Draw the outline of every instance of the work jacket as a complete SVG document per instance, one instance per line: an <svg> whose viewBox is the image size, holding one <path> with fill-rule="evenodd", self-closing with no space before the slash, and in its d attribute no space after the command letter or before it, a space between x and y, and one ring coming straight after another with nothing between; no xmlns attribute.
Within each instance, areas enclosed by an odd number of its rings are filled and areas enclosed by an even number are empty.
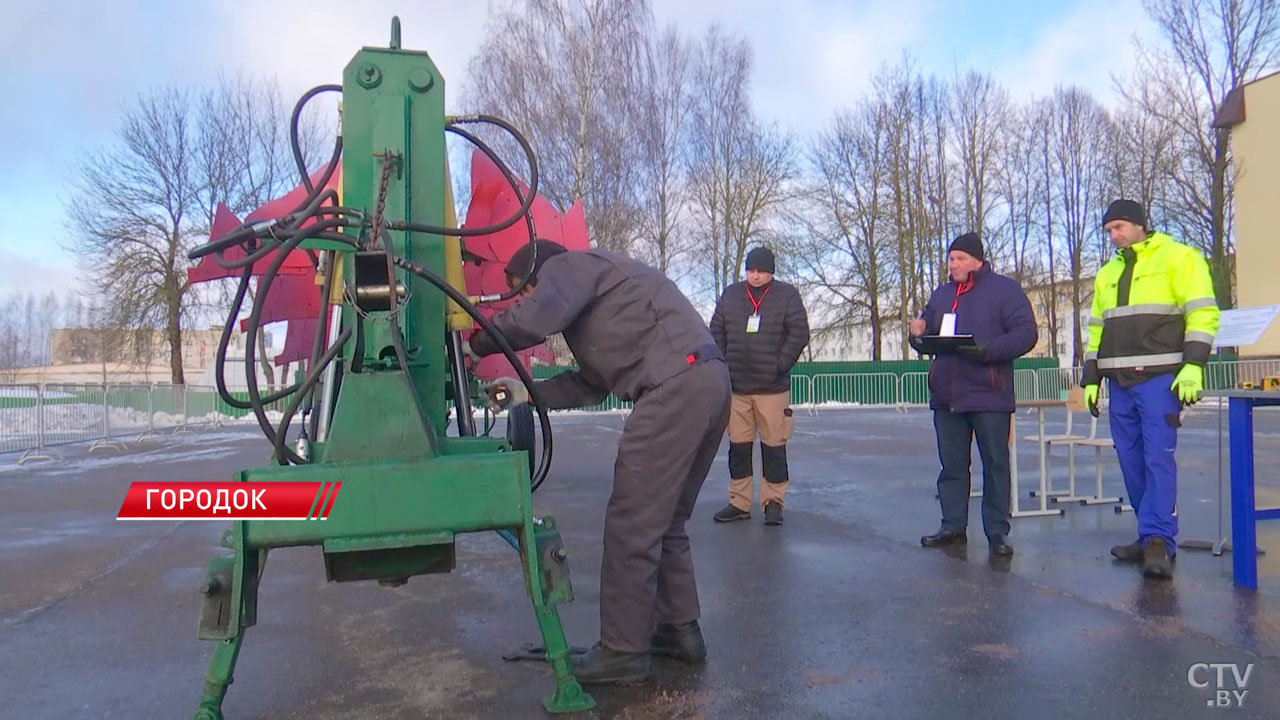
<svg viewBox="0 0 1280 720"><path fill-rule="evenodd" d="M1029 298L1015 279L993 272L985 262L964 284L950 281L938 287L932 294L921 316L926 324L926 334L934 335L940 332L945 314L956 313L955 333L973 335L974 341L987 346L986 356L981 359L955 354L938 355L932 361L929 372L930 407L955 413L982 412L1011 412L1015 411L1014 361L1034 348L1039 333Z"/></svg>
<svg viewBox="0 0 1280 720"><path fill-rule="evenodd" d="M750 288L746 282L735 283L726 289L717 303L710 322L711 334L728 364L733 392L740 394L778 393L790 390L790 373L810 339L807 315L801 296L794 286L776 279L761 288ZM759 316L752 324L752 316Z"/></svg>
<svg viewBox="0 0 1280 720"><path fill-rule="evenodd" d="M1156 232L1144 241L1123 249L1099 270L1095 285L1083 379L1083 385L1097 384L1103 376L1127 387L1162 374L1177 372L1185 362L1205 366L1209 360L1220 317L1207 262L1200 252L1174 240L1167 234Z"/></svg>
<svg viewBox="0 0 1280 720"><path fill-rule="evenodd" d="M566 252L548 258L538 273L535 291L489 319L516 351L539 344L549 335L561 333L578 363L578 370L562 373L537 383L536 392L549 410L598 405L612 392L624 401L637 401L648 391L700 362L724 361L704 321L680 289L660 271L618 253L595 249ZM498 344L482 329L470 338L471 350L482 356L499 352Z"/></svg>

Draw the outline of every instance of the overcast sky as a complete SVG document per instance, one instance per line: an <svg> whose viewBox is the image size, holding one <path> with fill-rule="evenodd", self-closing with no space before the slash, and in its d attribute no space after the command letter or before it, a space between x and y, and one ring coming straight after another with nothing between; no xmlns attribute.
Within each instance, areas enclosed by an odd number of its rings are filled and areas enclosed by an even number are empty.
<svg viewBox="0 0 1280 720"><path fill-rule="evenodd" d="M429 51L455 97L465 84L468 61L479 45L489 11L505 3L456 0L363 0L208 0L199 3L164 0L0 0L0 91L9 101L0 123L0 291L68 291L76 282L73 260L63 249L65 185L78 152L110 144L120 119L122 105L151 88L175 84L202 86L224 73L243 71L275 77L289 101L313 85L341 81L342 68L361 45L386 45L392 14L401 16L404 47ZM755 50L753 100L758 113L802 134L823 126L835 109L855 103L866 90L870 73L883 62L895 63L908 51L925 72L947 76L970 68L990 72L1019 99L1050 94L1056 84L1080 83L1106 104L1113 103L1112 74L1127 74L1133 63L1132 37L1156 38L1138 0L1085 0L1037 4L1016 0L956 2L919 0L786 0L782 2L713 0L653 0L658 25L674 24L687 35L700 36L712 21L751 40Z"/></svg>

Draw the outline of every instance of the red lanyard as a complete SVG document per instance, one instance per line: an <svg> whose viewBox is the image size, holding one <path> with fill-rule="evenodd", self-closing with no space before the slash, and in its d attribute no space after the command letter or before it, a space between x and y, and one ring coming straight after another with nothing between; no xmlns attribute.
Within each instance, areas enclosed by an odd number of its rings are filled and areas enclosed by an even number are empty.
<svg viewBox="0 0 1280 720"><path fill-rule="evenodd" d="M749 285L746 289L749 299L753 306L753 313L758 316L759 312L759 308L763 300L771 288L771 284L767 289L766 287L759 300L756 300Z"/></svg>
<svg viewBox="0 0 1280 720"><path fill-rule="evenodd" d="M962 284L958 285L956 296L953 302L952 312L954 313L957 311L959 296L973 287L972 279Z"/></svg>

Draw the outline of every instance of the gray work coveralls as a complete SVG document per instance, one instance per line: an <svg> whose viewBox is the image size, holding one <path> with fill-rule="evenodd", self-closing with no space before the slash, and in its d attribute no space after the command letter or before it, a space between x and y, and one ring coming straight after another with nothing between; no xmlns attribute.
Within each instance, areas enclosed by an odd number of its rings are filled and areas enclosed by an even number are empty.
<svg viewBox="0 0 1280 720"><path fill-rule="evenodd" d="M731 396L728 369L705 323L678 287L658 270L617 253L589 249L550 256L538 272L535 292L490 319L518 351L561 331L580 368L536 383L535 393L550 410L597 405L611 393L635 403L620 439L615 465L613 491L606 510L601 578L601 643L611 650L647 653L655 623L682 624L699 618L699 606L689 541L685 526L726 430ZM499 351L490 336L482 331L471 337L471 347L480 356Z"/></svg>

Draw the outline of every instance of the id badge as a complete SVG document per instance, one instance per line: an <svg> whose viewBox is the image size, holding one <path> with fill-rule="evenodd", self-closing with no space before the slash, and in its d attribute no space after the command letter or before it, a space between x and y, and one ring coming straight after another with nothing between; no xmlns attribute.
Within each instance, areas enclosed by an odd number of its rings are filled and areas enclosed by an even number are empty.
<svg viewBox="0 0 1280 720"><path fill-rule="evenodd" d="M761 316L758 314L754 314L748 317L746 332L749 333L757 333L759 332Z"/></svg>
<svg viewBox="0 0 1280 720"><path fill-rule="evenodd" d="M943 316L939 335L944 336L955 336L956 318L956 313L945 313Z"/></svg>

